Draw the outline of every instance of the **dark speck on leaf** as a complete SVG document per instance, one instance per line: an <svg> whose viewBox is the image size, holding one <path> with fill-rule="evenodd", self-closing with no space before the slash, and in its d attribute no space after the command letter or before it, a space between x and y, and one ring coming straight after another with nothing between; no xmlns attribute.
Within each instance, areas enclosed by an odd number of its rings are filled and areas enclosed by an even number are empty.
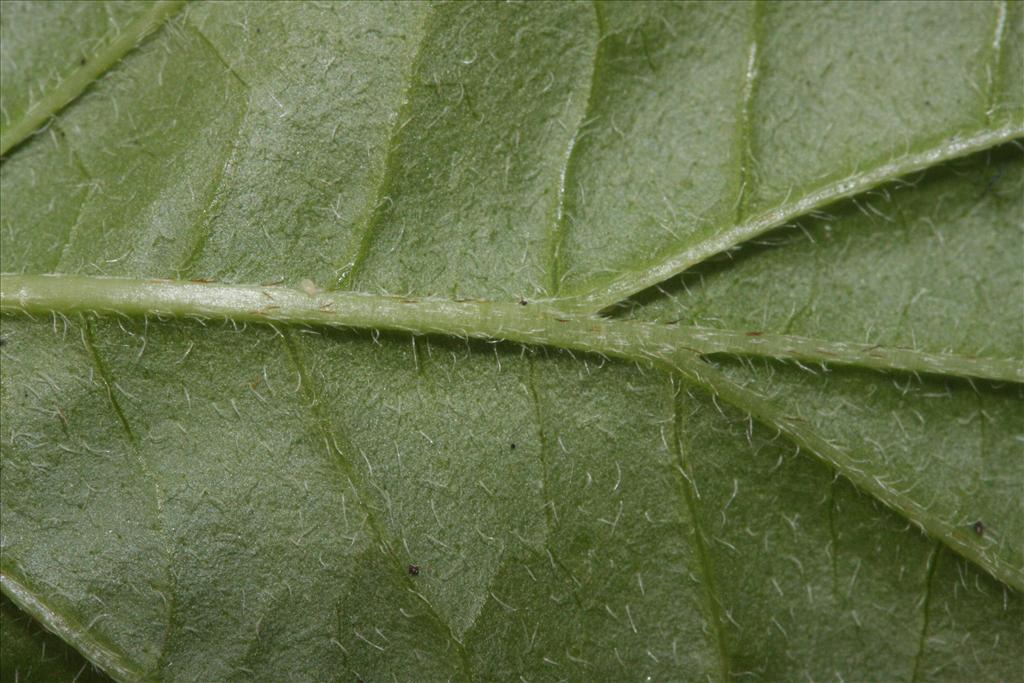
<svg viewBox="0 0 1024 683"><path fill-rule="evenodd" d="M87 60L84 57L80 59L79 64L84 66L85 65Z"/></svg>
<svg viewBox="0 0 1024 683"><path fill-rule="evenodd" d="M412 576L418 576L420 572L419 566L411 563L408 567L408 573Z"/></svg>
<svg viewBox="0 0 1024 683"><path fill-rule="evenodd" d="M515 443L511 443L510 446L511 449L514 450L516 449L516 445Z"/></svg>
<svg viewBox="0 0 1024 683"><path fill-rule="evenodd" d="M979 536L983 536L985 529L983 522L979 520L973 524L973 529L975 533Z"/></svg>
<svg viewBox="0 0 1024 683"><path fill-rule="evenodd" d="M519 305L524 306L525 306L529 303L524 299L520 299L519 304Z"/></svg>

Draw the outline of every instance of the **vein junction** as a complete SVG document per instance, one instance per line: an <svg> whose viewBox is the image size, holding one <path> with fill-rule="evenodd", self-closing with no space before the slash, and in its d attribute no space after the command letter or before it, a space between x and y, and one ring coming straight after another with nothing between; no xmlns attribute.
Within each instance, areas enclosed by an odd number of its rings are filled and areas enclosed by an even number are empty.
<svg viewBox="0 0 1024 683"><path fill-rule="evenodd" d="M1015 121L997 128L983 130L973 134L951 137L943 142L865 169L809 190L727 228L719 229L693 243L678 245L651 264L645 264L641 270L626 270L603 282L595 282L584 291L564 294L581 310L598 311L679 274L696 264L838 200L855 196L875 187L915 172L924 170L942 162L966 156L1021 138L1024 134L1024 122Z"/></svg>
<svg viewBox="0 0 1024 683"><path fill-rule="evenodd" d="M246 322L310 325L432 334L549 346L677 367L682 358L720 354L761 357L825 365L832 364L1024 383L1024 360L935 353L908 348L862 344L746 331L616 320L561 310L557 300L508 302L472 300L418 299L340 291L324 291L275 286L69 276L25 275L0 275L0 312L33 314L90 312L135 316L217 318Z"/></svg>

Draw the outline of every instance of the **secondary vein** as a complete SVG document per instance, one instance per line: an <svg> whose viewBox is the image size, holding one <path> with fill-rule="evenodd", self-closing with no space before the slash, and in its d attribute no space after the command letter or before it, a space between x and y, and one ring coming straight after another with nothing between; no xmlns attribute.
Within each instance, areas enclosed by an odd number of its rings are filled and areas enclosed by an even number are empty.
<svg viewBox="0 0 1024 683"><path fill-rule="evenodd" d="M362 217L359 222L360 228L351 237L344 263L340 267L336 287L342 289L350 289L369 255L371 244L377 233L382 219L381 212L389 199L388 194L398 164L396 160L402 131L411 118L412 94L431 30L431 23L435 13L435 5L427 4L422 23L422 32L410 58L404 86L393 123L384 146L384 160L381 175L363 210Z"/></svg>
<svg viewBox="0 0 1024 683"><path fill-rule="evenodd" d="M0 573L0 589L20 608L42 624L50 631L58 635L82 653L117 681L145 681L150 680L125 653L98 634L91 631L71 614L62 613L5 566Z"/></svg>
<svg viewBox="0 0 1024 683"><path fill-rule="evenodd" d="M750 178L750 168L754 160L752 152L753 143L752 112L757 78L759 74L758 55L762 24L763 4L761 0L754 0L750 7L750 26L748 32L748 44L747 59L744 64L743 85L738 105L736 139L737 173L737 190L735 220L738 225L742 221L745 199L748 193L747 188Z"/></svg>
<svg viewBox="0 0 1024 683"><path fill-rule="evenodd" d="M401 587L418 597L426 609L428 617L437 624L441 635L448 640L455 650L458 665L468 680L472 680L472 668L464 645L454 634L450 625L423 594L416 590L406 573L400 569L403 564L395 550L395 544L370 504L365 483L351 460L356 450L349 440L348 435L339 429L329 415L320 408L318 387L314 383L314 378L309 372L300 348L289 333L282 332L283 343L290 359L300 377L301 389L316 425L320 431L332 462L342 476L351 486L357 497L357 502L366 518L367 524L379 546L380 550L398 570L394 575L400 577Z"/></svg>
<svg viewBox="0 0 1024 683"><path fill-rule="evenodd" d="M859 194L874 187L943 162L973 154L1024 136L1024 122L1012 122L993 129L988 129L969 135L956 135L916 152L902 156L819 187L795 199L753 216L739 224L714 233L709 237L696 243L683 245L665 254L655 263L636 271L622 273L602 282L596 282L588 289L563 295L584 311L599 311L647 288L658 284L711 257L830 203Z"/></svg>
<svg viewBox="0 0 1024 683"><path fill-rule="evenodd" d="M1000 0L995 4L996 12L992 43L991 43L989 63L986 67L988 80L984 114L986 121L991 121L995 113L995 103L1002 61L1005 27L1007 19L1007 0Z"/></svg>
<svg viewBox="0 0 1024 683"><path fill-rule="evenodd" d="M574 179L574 168L578 158L576 147L592 115L599 76L602 72L603 53L606 48L602 44L606 31L603 10L596 0L592 0L591 5L595 15L597 42L592 63L586 104L565 152L557 189L554 216L550 232L550 243L547 265L547 288L551 296L556 296L560 288L562 275L561 254L566 242L569 227L567 215L573 209L571 200L568 204L566 195Z"/></svg>
<svg viewBox="0 0 1024 683"><path fill-rule="evenodd" d="M558 309L557 301L515 302L407 298L340 291L299 290L281 286L243 285L167 280L140 280L92 277L0 274L0 312L57 313L99 312L134 316L222 318L241 321L387 330L508 341L570 349L633 360L674 363L679 354L725 354L771 358L827 365L847 365L881 370L945 375L1024 383L1024 360L935 353L909 348L861 344L785 335L607 319Z"/></svg>
<svg viewBox="0 0 1024 683"><path fill-rule="evenodd" d="M925 573L924 590L924 598L922 606L922 624L917 652L914 659L914 664L910 683L917 683L920 679L922 663L925 655L930 623L930 613L935 571L938 563L938 557L942 546L937 541L929 555Z"/></svg>
<svg viewBox="0 0 1024 683"><path fill-rule="evenodd" d="M155 474L149 466L140 447L140 438L132 427L122 406L115 393L117 385L111 370L94 342L93 321L83 317L82 324L82 339L86 352L93 364L105 389L109 404L121 424L126 435L126 440L142 478L149 481L153 488L153 513L160 530L165 557L168 589L159 591L164 594L166 609L166 625L158 657L154 668L154 672L162 672L166 661L172 636L177 625L177 581L172 565L176 555L174 545L164 513L167 497Z"/></svg>
<svg viewBox="0 0 1024 683"><path fill-rule="evenodd" d="M679 402L677 381L673 378L671 386L671 397L673 408L673 432L672 441L678 475L676 479L678 492L685 509L681 512L688 517L692 527L692 548L697 558L701 576L707 620L710 624L711 637L717 654L721 682L729 681L731 673L730 653L723 623L714 566L694 494L693 473L687 474L688 467L683 453L682 440L685 427Z"/></svg>
<svg viewBox="0 0 1024 683"><path fill-rule="evenodd" d="M871 495L906 518L915 521L929 534L957 553L984 568L1001 581L1018 589L1024 588L1024 570L978 544L966 530L949 521L938 518L925 507L861 468L854 454L834 445L818 433L812 425L798 417L784 414L768 399L749 388L736 383L714 367L693 354L677 354L675 364L669 367L686 380L711 393L765 425L777 430L800 448L807 451L842 474L862 491Z"/></svg>
<svg viewBox="0 0 1024 683"><path fill-rule="evenodd" d="M94 82L132 50L148 35L181 9L188 0L157 0L147 12L130 23L126 29L94 56L72 72L52 90L30 106L21 119L3 131L0 137L0 156L6 155L8 151L31 135L52 116L72 102Z"/></svg>

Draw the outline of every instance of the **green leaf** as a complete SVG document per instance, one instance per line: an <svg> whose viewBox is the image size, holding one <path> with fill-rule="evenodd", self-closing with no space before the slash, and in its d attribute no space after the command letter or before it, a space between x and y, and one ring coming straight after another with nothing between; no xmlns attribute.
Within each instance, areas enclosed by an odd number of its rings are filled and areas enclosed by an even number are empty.
<svg viewBox="0 0 1024 683"><path fill-rule="evenodd" d="M631 317L751 331L770 343L773 333L831 340L857 340L875 348L905 348L978 359L1024 357L1024 337L1019 306L1006 306L1005 293L1022 293L1021 249L1024 239L1020 200L1024 193L1024 167L1019 149L1011 148L972 157L914 179L917 183L866 195L783 232L717 262L708 261L676 281L661 286L658 294L636 300L622 311ZM789 416L812 426L843 470L861 471L884 480L883 488L926 508L923 513L907 512L911 519L939 518L953 545L978 546L971 524L980 519L986 528L982 552L994 555L982 563L1003 565L1002 575L1019 588L1024 560L1024 521L1017 498L1024 470L1015 428L1023 418L1020 384L978 384L942 377L881 377L875 373L823 368L816 372L764 363L742 367L730 363L727 374L769 398L770 422Z"/></svg>
<svg viewBox="0 0 1024 683"><path fill-rule="evenodd" d="M0 587L11 601L117 680L545 680L550 679L1011 680L1019 667L1024 612L1024 511L1021 507L1024 340L1020 312L1024 168L1023 7L1020 3L865 4L381 4L194 3L178 14L173 3L5 5L1 18L3 79L0 250L2 466ZM5 603L4 677L52 639Z"/></svg>

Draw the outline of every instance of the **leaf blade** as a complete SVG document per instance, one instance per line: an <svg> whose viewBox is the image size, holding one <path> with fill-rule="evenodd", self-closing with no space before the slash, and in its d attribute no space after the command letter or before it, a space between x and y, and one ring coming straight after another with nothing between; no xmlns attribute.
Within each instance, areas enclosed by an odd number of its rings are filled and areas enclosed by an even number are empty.
<svg viewBox="0 0 1024 683"><path fill-rule="evenodd" d="M658 677L871 678L1013 671L1013 638L1021 619L1019 595L945 554L815 462L731 408L674 383L647 361L706 331L658 328L663 306L643 325L561 312L536 297L566 276L567 293L643 251L643 262L675 239L681 222L637 223L682 209L724 216L710 231L737 224L730 188L745 187L752 205L782 201L751 161L738 176L737 155L749 146L763 162L766 139L753 124L768 121L792 141L793 121L808 123L811 134L779 147L777 182L824 169L842 178L913 140L923 144L1015 124L1014 52L1020 45L1016 5L890 6L879 23L846 7L826 7L823 26L843 14L850 59L831 60L843 78L794 78L830 61L806 56L838 42L818 39L811 24L794 34L808 50L782 46L778 23L806 17L801 8L748 5L601 5L607 23L597 40L585 6L444 7L425 25L419 6L203 3L190 9L179 32L161 31L64 112L50 134L19 147L0 167L4 190L2 271L175 279L163 285L195 294L190 313L226 285L182 282L215 278L259 298L272 281L301 303L361 301L332 293L360 227L377 221L354 286L372 291L363 323L374 328L389 305L395 327L429 332L439 310L451 314L439 336L337 332L291 319L274 327L212 321L4 315L4 434L4 560L26 566L45 597L124 650L140 670L169 679L346 675L402 678L627 677L638 670ZM785 329L746 323L743 301L730 300L709 350L756 350L746 332L765 327L772 355L823 354L860 336L837 323L797 335L816 341L809 352ZM944 364L1019 357L1018 332L1005 343L978 345L983 332L946 344L941 333L888 345ZM713 357L732 385L774 392L769 415L792 411L782 372ZM852 150L857 125L885 115L864 103L909 78L892 102L922 114L914 124L866 131L869 144ZM548 350L458 341L492 312L493 339L505 328ZM803 430L856 459L859 453L816 412ZM976 451L1004 453L1008 418L978 405L998 420ZM990 509L999 487L960 495L953 475L939 493ZM927 112L918 97L930 68L941 67L940 106ZM790 121L772 119L802 87L817 105ZM904 435L867 471L888 484ZM856 67L878 54L911 55L896 68L872 61L893 84ZM842 398L848 370L826 375L822 409ZM1002 281L1002 259L970 256L988 284ZM589 255L550 249L556 221ZM978 546L1012 539L1011 522L984 514L993 531ZM958 426L951 412L927 416L949 424L950 445L985 421ZM555 351L561 345L588 352L619 351L627 362ZM971 207L967 180L954 184L957 214ZM825 131L813 117L843 110L838 132ZM423 310L380 293L404 291L434 307ZM761 11L768 31L751 42L749 15ZM900 429L861 412L875 437ZM906 41L885 39L908 25L927 29ZM765 251L756 258L777 275L790 272ZM54 567L51 548L84 550ZM843 650L843 671L814 655ZM940 520L964 523L943 497ZM822 159L799 160L824 139ZM642 197L634 215L612 209ZM884 329L896 339L909 328L898 322ZM885 379L857 385L861 399ZM954 449L940 443L937 459L949 461ZM735 135L746 115L749 145ZM594 49L606 59L593 77ZM895 618L875 604L900 605Z"/></svg>

